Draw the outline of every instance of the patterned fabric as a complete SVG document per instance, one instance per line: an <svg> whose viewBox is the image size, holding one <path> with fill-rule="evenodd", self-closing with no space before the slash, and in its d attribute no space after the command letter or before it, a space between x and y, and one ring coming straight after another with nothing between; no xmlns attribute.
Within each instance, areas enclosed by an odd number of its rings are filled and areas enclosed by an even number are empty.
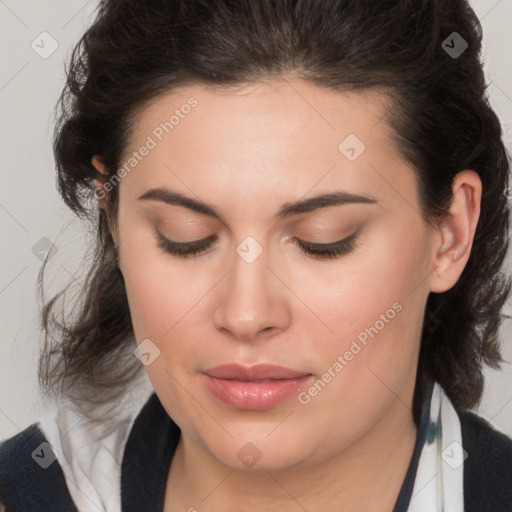
<svg viewBox="0 0 512 512"><path fill-rule="evenodd" d="M463 479L463 464L466 453L462 446L461 425L456 411L441 387L436 383L433 390L426 438L419 461L417 473L408 512L464 512Z"/></svg>

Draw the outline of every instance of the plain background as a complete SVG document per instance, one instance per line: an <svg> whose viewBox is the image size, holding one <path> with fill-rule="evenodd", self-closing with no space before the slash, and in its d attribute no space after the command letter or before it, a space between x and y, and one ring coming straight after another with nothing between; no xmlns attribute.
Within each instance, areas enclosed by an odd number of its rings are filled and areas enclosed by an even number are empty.
<svg viewBox="0 0 512 512"><path fill-rule="evenodd" d="M39 323L39 305L36 293L37 278L45 248L54 243L58 251L50 259L45 277L48 296L57 291L72 278L81 281L81 264L87 239L83 224L73 217L58 195L51 144L53 109L64 84L64 65L72 48L91 21L98 0L0 0L1 65L0 69L1 155L2 186L0 192L1 258L0 279L0 439L14 435L28 426L44 413L46 404L38 390L37 375L37 362L42 335ZM490 99L501 120L507 147L511 152L512 132L512 68L510 58L512 47L512 0L473 0L471 4L483 25L485 70L489 86ZM502 331L504 364L501 371L487 370L485 395L478 413L492 422L499 429L512 437L512 319L506 319ZM504 313L512 316L512 305L510 300ZM52 54L47 56L54 44L59 45ZM508 269L512 270L512 260L509 254Z"/></svg>

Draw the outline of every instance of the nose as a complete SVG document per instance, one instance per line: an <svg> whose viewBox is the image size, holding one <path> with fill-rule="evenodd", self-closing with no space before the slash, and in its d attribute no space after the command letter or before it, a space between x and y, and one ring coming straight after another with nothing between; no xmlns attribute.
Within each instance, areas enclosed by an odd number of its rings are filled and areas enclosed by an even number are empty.
<svg viewBox="0 0 512 512"><path fill-rule="evenodd" d="M275 334L288 327L290 320L290 312L286 302L287 298L286 287L278 277L280 268L269 267L268 251L264 250L253 262L241 253L235 253L231 270L223 281L219 301L214 314L214 320L215 326L233 339L241 341L249 341Z"/></svg>

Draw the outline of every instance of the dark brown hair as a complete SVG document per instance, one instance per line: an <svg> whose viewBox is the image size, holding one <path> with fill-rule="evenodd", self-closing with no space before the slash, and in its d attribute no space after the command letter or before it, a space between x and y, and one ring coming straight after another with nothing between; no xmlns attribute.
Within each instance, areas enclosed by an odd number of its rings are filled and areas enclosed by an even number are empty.
<svg viewBox="0 0 512 512"><path fill-rule="evenodd" d="M108 211L98 210L91 180L102 177L91 164L92 155L100 155L109 177L116 174L137 114L148 101L176 87L196 83L222 87L242 85L290 74L320 87L341 91L383 90L392 102L384 120L392 127L397 148L413 168L418 180L422 216L431 225L444 216L450 206L452 178L462 169L474 169L483 183L481 212L469 260L458 282L447 292L430 294L426 305L413 414L417 422L422 391L430 378L439 381L456 408L469 409L479 404L483 389L483 365L498 367L501 360L498 331L501 320L500 312L510 292L511 280L501 272L508 245L509 208L505 192L508 184L509 164L498 119L489 104L480 54L482 34L479 20L465 0L103 0L99 5L95 20L74 49L67 72L67 81L59 102L54 142L59 191L70 209L98 230L85 285L72 317L57 318L55 310L66 289L47 302L41 313L45 336L39 367L39 380L45 394L72 398L75 402L92 407L115 400L144 369L133 353L136 347L122 274L116 266L116 253L108 221L116 218L118 199L117 186L108 195ZM458 56L448 53L445 41L454 46L453 37L469 46Z"/></svg>

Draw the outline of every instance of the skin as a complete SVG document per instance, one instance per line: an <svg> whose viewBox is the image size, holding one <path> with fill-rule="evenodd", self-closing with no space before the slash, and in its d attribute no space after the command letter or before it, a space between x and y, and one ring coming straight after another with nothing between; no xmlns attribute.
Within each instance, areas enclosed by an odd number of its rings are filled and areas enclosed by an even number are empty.
<svg viewBox="0 0 512 512"><path fill-rule="evenodd" d="M454 198L448 216L434 227L422 220L414 172L390 141L391 130L383 120L388 98L377 92L341 94L288 77L236 89L212 89L199 84L182 87L152 101L141 111L124 159L143 144L155 128L193 95L199 104L120 181L118 214L112 231L118 250L137 342L150 338L161 354L145 369L163 406L183 432L168 475L164 511L210 511L323 510L392 511L410 461L417 432L411 411L423 314L429 293L446 291L456 283L468 259L480 210L481 181L473 170L462 170L452 183ZM295 396L266 411L232 409L209 393L199 372L209 367L233 361L250 366L257 363L275 363L321 377L360 334L398 301L403 309L305 406ZM275 213L285 203L340 189L376 198L377 203L331 206L278 221ZM222 214L224 223L180 206L137 198L152 187L166 187L210 205ZM186 260L166 253L155 242L155 227L169 238L184 243L217 234L217 240L204 255ZM353 252L334 259L317 259L302 252L292 237L322 243L336 242L360 229ZM337 149L341 141L353 132L367 147L353 163ZM235 250L250 235L262 246L263 253L249 265ZM251 468L243 464L236 454L248 442L256 446L262 458ZM104 173L99 155L94 155L93 165ZM99 206L106 209L106 199L99 199Z"/></svg>

